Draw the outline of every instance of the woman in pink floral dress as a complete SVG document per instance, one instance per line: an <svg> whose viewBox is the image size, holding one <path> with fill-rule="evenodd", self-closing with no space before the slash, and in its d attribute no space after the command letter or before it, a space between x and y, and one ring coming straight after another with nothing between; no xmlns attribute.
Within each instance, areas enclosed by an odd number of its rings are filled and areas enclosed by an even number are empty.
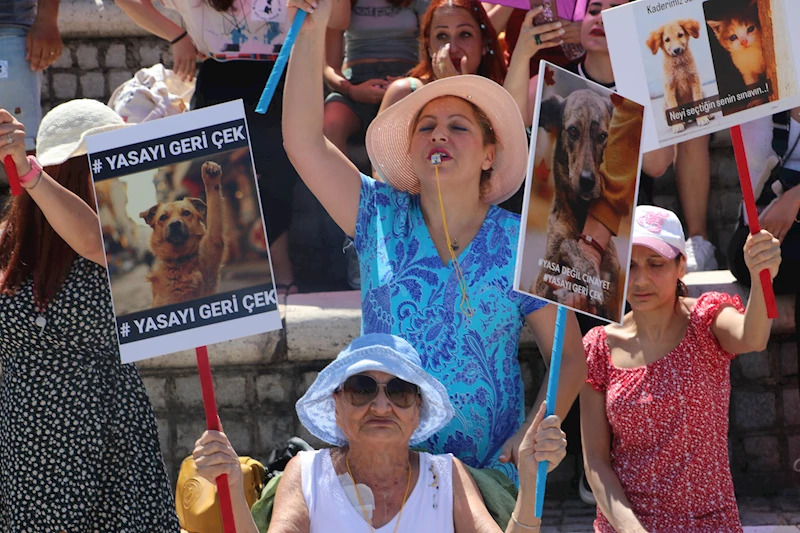
<svg viewBox="0 0 800 533"><path fill-rule="evenodd" d="M739 298L719 293L706 293L696 299L686 297L686 288L680 280L686 269L683 231L675 213L656 207L640 206L635 210L632 253L627 298L632 311L625 316L622 324L594 328L584 337L588 370L587 384L581 393L580 404L586 474L598 504L595 532L703 533L742 532L730 471L727 444L730 385L730 360L737 354L765 349L771 329L757 272L767 268L774 278L781 260L779 241L765 231L750 237L744 247L744 257L754 282L746 310Z"/></svg>

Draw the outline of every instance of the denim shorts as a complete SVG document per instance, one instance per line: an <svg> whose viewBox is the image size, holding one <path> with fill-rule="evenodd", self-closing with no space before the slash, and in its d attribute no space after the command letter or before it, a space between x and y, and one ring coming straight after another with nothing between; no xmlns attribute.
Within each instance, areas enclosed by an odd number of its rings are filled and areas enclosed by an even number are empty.
<svg viewBox="0 0 800 533"><path fill-rule="evenodd" d="M29 30L19 27L0 27L0 108L7 110L18 120L23 123L26 129L26 149L32 152L35 148L35 141L42 116L41 99L42 73L31 70L29 62L25 60L26 52L26 37Z"/></svg>
<svg viewBox="0 0 800 533"><path fill-rule="evenodd" d="M342 71L343 75L354 86L371 79L384 79L388 76L397 77L403 76L416 65L410 62L400 61L388 61L382 62L357 64ZM361 127L365 129L376 116L380 107L380 103L374 104L359 102L337 92L333 92L327 96L325 103L336 101L347 105L357 116L361 122Z"/></svg>

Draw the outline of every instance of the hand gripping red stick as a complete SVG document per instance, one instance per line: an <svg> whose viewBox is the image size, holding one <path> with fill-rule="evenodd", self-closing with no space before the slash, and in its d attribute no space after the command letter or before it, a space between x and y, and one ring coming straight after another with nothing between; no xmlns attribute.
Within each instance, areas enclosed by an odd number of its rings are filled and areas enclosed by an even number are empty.
<svg viewBox="0 0 800 533"><path fill-rule="evenodd" d="M730 129L743 198L743 202L746 212L751 234L756 234L761 230L749 170L740 126L736 125ZM771 278L768 270L764 269L759 273L766 305L768 317L772 319L779 317Z"/></svg>
<svg viewBox="0 0 800 533"><path fill-rule="evenodd" d="M220 427L214 392L212 377L208 356L207 346L196 347L196 355L207 425L208 430L220 431ZM232 504L226 473L216 478L217 491L219 498L224 533L236 533Z"/></svg>
<svg viewBox="0 0 800 533"><path fill-rule="evenodd" d="M11 156L7 155L4 159L4 164L9 183L11 190L12 196L19 196L22 192L22 188L19 181L19 177L16 166Z"/></svg>

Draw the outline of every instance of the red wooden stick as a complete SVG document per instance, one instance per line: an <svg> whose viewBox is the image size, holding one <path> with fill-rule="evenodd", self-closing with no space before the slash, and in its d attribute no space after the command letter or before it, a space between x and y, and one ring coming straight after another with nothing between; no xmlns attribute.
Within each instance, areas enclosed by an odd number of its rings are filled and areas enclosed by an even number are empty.
<svg viewBox="0 0 800 533"><path fill-rule="evenodd" d="M748 165L740 126L736 125L730 129L743 198L743 202L747 215L751 234L756 234L761 230ZM769 318L773 319L779 317L771 278L768 270L764 269L759 273L768 314Z"/></svg>
<svg viewBox="0 0 800 533"><path fill-rule="evenodd" d="M4 159L4 164L9 183L11 190L12 196L18 196L22 193L22 189L19 178L16 166L11 156L7 155Z"/></svg>
<svg viewBox="0 0 800 533"><path fill-rule="evenodd" d="M207 425L208 430L220 431L220 427L214 392L212 377L208 356L207 346L196 347L196 355ZM232 503L226 474L222 474L216 479L217 491L219 497L224 533L235 533L236 531L232 507Z"/></svg>

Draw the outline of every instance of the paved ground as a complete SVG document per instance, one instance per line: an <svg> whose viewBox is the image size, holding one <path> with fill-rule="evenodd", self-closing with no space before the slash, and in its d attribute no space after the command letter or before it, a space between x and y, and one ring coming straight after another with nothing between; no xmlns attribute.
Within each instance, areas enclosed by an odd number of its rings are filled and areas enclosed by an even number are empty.
<svg viewBox="0 0 800 533"><path fill-rule="evenodd" d="M792 495L769 498L742 498L738 500L741 517L746 533L800 533L800 491ZM593 533L592 524L596 511L575 497L561 501L546 500L541 533Z"/></svg>

